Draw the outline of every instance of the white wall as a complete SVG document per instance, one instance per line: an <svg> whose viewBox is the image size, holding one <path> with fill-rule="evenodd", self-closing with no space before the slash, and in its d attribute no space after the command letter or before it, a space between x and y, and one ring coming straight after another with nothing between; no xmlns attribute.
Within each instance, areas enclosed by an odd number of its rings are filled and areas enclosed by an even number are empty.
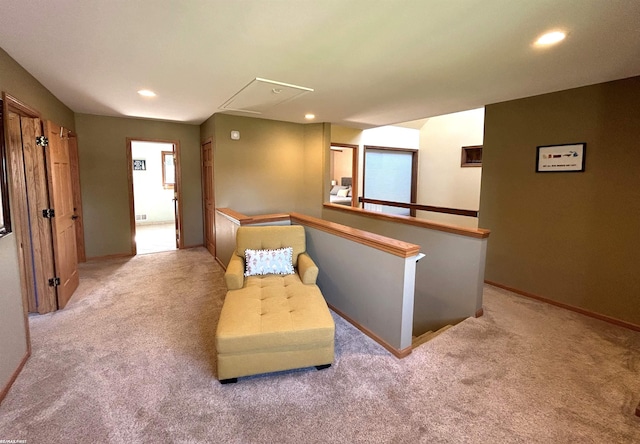
<svg viewBox="0 0 640 444"><path fill-rule="evenodd" d="M362 195L364 145L419 149L418 161L419 162L417 204L472 210L478 210L482 167L461 167L461 146L483 145L484 127L484 108L477 109L429 118L420 130L394 126L385 126L362 131L346 127L332 126L331 143L351 143L359 145L359 179L358 196ZM416 216L419 218L471 228L478 228L478 218L419 211Z"/></svg>
<svg viewBox="0 0 640 444"><path fill-rule="evenodd" d="M483 145L484 119L484 108L477 109L429 118L419 132L420 142L418 185L418 204L472 210L478 210L480 197L481 167L461 167L461 146ZM418 212L417 216L421 218L463 226L477 228L477 218L449 215L440 213Z"/></svg>
<svg viewBox="0 0 640 444"><path fill-rule="evenodd" d="M368 145L388 147L414 149L418 149L420 145L420 134L419 130L395 126L383 126L376 128L368 129L363 131L361 140L363 145Z"/></svg>
<svg viewBox="0 0 640 444"><path fill-rule="evenodd" d="M144 221L136 220L138 224L151 223L174 222L173 188L164 189L162 185L162 151L172 151L172 144L149 142L132 142L132 159L146 159L146 171L133 171L135 215L146 214L148 218Z"/></svg>

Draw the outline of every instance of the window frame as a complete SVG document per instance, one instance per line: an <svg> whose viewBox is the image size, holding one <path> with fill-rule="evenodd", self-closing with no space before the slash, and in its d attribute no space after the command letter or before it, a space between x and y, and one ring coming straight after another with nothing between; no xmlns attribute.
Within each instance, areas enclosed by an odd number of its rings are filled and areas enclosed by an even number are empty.
<svg viewBox="0 0 640 444"><path fill-rule="evenodd" d="M164 189L174 189L175 185L175 153L172 151L162 151L161 154L162 178L162 185ZM165 157L169 157L167 156L171 156L173 160L174 176L174 182L170 183L166 182L166 168Z"/></svg>
<svg viewBox="0 0 640 444"><path fill-rule="evenodd" d="M412 153L411 183L410 200L408 203L415 204L417 203L417 188L418 166L418 155L419 149L402 148L378 146L368 145L364 145L363 166L363 172L362 193L363 199L367 198L365 186L366 180L366 164L367 152L368 150L381 151L392 151L408 153ZM410 209L410 217L416 217L417 211L414 209ZM362 207L364 208L364 203Z"/></svg>

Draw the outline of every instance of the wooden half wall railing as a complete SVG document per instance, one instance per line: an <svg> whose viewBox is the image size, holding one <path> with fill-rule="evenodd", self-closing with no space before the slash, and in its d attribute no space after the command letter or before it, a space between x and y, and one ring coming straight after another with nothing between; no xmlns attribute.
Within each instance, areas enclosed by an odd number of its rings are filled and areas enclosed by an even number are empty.
<svg viewBox="0 0 640 444"><path fill-rule="evenodd" d="M481 239L488 238L490 234L490 230L479 228L471 228L458 226L419 218L412 216L400 215L378 212L350 206L331 203L324 203L322 208L331 210L365 216L369 218L401 224L414 226L431 230L446 232L460 235L466 237L477 238Z"/></svg>
<svg viewBox="0 0 640 444"><path fill-rule="evenodd" d="M307 228L307 247L321 270L318 283L328 302L337 313L398 357L406 356L411 350L411 335L419 336L424 332L437 330L448 324L454 324L468 317L482 315L482 297L487 240L490 230L455 226L407 216L386 214L343 205L324 203L322 219L297 213L283 213L249 216L227 208L216 208L216 260L225 268L235 249L235 234L239 226L262 225L300 224ZM385 289L385 280L392 269L395 277L404 269L406 277L403 281L411 288L400 291L395 282L393 288ZM421 256L419 252L426 255L417 267L415 260ZM385 270L384 274L372 270ZM395 319L396 324L391 324L390 319Z"/></svg>
<svg viewBox="0 0 640 444"><path fill-rule="evenodd" d="M307 230L307 248L320 268L318 283L331 309L397 357L401 358L411 353L411 336L413 324L413 304L415 281L415 259L419 253L420 246L392 238L298 213L283 213L254 216L248 216L227 208L216 208L216 260L225 268L235 248L235 234L240 226L287 224L303 225ZM384 269L385 273L371 274L371 270ZM360 266L351 267L359 262Z"/></svg>
<svg viewBox="0 0 640 444"><path fill-rule="evenodd" d="M424 205L412 203L406 203L400 202L366 198L364 197L359 197L358 201L363 204L369 203L370 204L381 205L409 209L411 216L415 217L416 211L424 211L448 214L478 218L478 211L434 206Z"/></svg>
<svg viewBox="0 0 640 444"><path fill-rule="evenodd" d="M399 257L410 257L418 254L420 247L416 245L336 223L297 213L279 213L251 216L245 215L228 208L216 208L216 212L220 215L224 216L228 221L238 226L246 226L287 222L299 223L361 244L366 245ZM226 264L222 261L227 258L215 257L221 265L226 269ZM220 228L225 223L221 221Z"/></svg>

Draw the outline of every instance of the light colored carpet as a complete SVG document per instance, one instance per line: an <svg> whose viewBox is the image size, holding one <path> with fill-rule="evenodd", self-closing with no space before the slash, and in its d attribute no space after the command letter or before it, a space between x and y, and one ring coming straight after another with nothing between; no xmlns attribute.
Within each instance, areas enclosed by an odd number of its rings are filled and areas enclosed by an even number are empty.
<svg viewBox="0 0 640 444"><path fill-rule="evenodd" d="M567 443L640 443L640 419L633 414L640 397L640 334L486 286L483 317L462 322L418 348L406 359L398 360L336 315L336 360L334 366L324 371L309 369L243 378L236 384L221 386L215 378L214 333L224 294L223 271L203 248L85 264L81 268L81 286L65 311L30 318L33 354L0 408L0 439L25 439L29 443Z"/></svg>

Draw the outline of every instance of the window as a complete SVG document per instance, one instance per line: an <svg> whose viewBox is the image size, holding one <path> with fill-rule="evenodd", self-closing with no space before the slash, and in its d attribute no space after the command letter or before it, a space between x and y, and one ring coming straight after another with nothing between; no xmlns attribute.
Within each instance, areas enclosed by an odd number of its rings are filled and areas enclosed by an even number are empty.
<svg viewBox="0 0 640 444"><path fill-rule="evenodd" d="M391 214L415 216L415 210L387 205L377 202L366 202L370 200L405 203L416 203L417 185L417 150L394 148L365 146L363 199L365 209Z"/></svg>
<svg viewBox="0 0 640 444"><path fill-rule="evenodd" d="M8 168L3 127L4 129L2 101L0 99L0 238L11 232L8 189L7 168Z"/></svg>
<svg viewBox="0 0 640 444"><path fill-rule="evenodd" d="M175 174L174 157L174 153L170 151L162 151L162 173L163 187L167 189L174 188L175 182Z"/></svg>

